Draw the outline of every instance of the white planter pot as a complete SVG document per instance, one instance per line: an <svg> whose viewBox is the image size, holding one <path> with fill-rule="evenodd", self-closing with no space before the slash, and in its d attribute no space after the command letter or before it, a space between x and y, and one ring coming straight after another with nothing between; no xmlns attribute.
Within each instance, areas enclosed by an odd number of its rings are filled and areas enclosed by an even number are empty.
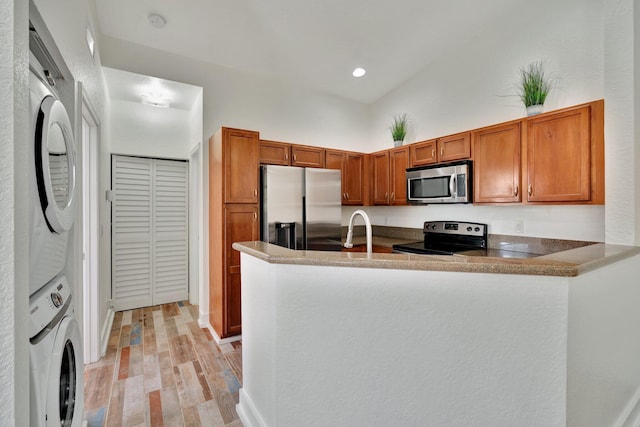
<svg viewBox="0 0 640 427"><path fill-rule="evenodd" d="M543 111L543 104L535 104L537 105L533 105L526 107L527 116L531 116L542 113Z"/></svg>
<svg viewBox="0 0 640 427"><path fill-rule="evenodd" d="M395 140L394 143L394 147L399 147L403 145L403 140Z"/></svg>

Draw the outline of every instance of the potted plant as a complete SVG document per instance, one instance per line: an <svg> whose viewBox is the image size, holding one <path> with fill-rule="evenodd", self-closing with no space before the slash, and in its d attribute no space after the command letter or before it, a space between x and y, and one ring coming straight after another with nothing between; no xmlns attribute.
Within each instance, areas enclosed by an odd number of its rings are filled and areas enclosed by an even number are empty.
<svg viewBox="0 0 640 427"><path fill-rule="evenodd" d="M528 66L520 69L521 76L520 87L520 91L519 95L527 110L527 115L532 115L541 113L543 109L543 105L550 90L550 83L546 74L543 63L540 61L528 64Z"/></svg>
<svg viewBox="0 0 640 427"><path fill-rule="evenodd" d="M390 126L390 130L392 137L394 141L394 146L398 147L402 145L407 132L407 128L408 122L406 113L394 116L392 125Z"/></svg>

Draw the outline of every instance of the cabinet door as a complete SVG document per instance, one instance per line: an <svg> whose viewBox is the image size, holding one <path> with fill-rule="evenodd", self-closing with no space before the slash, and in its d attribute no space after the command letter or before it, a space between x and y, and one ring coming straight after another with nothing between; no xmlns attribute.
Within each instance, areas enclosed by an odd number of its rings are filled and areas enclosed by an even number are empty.
<svg viewBox="0 0 640 427"><path fill-rule="evenodd" d="M324 168L324 149L318 147L314 147L298 145L292 145L291 150L292 159L291 166Z"/></svg>
<svg viewBox="0 0 640 427"><path fill-rule="evenodd" d="M470 158L471 153L470 148L471 147L470 140L470 132L465 132L463 133L449 136L438 139L439 158L439 162L444 162Z"/></svg>
<svg viewBox="0 0 640 427"><path fill-rule="evenodd" d="M590 107L586 107L578 109L527 120L527 155L528 201L537 202L555 202L590 201L591 175L591 160Z"/></svg>
<svg viewBox="0 0 640 427"><path fill-rule="evenodd" d="M225 258L226 262L223 304L225 314L224 335L238 335L241 331L241 286L240 263L240 253L232 248L233 242L259 240L258 217L258 205L252 204L226 204L225 209Z"/></svg>
<svg viewBox="0 0 640 427"><path fill-rule="evenodd" d="M259 147L260 147L259 156L259 160L261 164L279 165L290 166L290 144L272 141L260 140Z"/></svg>
<svg viewBox="0 0 640 427"><path fill-rule="evenodd" d="M346 205L363 205L364 203L364 155L357 153L347 153L343 175L344 190L346 195Z"/></svg>
<svg viewBox="0 0 640 427"><path fill-rule="evenodd" d="M411 167L433 164L438 161L437 150L437 140L434 139L413 144L410 145L410 163Z"/></svg>
<svg viewBox="0 0 640 427"><path fill-rule="evenodd" d="M388 151L372 154L373 172L373 205L389 205L389 186L390 178L389 155Z"/></svg>
<svg viewBox="0 0 640 427"><path fill-rule="evenodd" d="M406 169L409 165L409 147L404 147L400 148L394 149L390 151L390 185L391 189L390 202L391 205L407 205L407 196L406 192L407 188L406 173Z"/></svg>
<svg viewBox="0 0 640 427"><path fill-rule="evenodd" d="M498 203L517 202L521 201L520 177L521 161L521 151L520 122L507 125L488 128L473 132L473 164L474 190L473 199L474 203Z"/></svg>
<svg viewBox="0 0 640 427"><path fill-rule="evenodd" d="M258 203L259 163L259 140L257 132L225 128L223 135L225 198L225 203Z"/></svg>
<svg viewBox="0 0 640 427"><path fill-rule="evenodd" d="M346 152L335 150L325 150L325 168L330 169L340 170L342 183L341 188L341 195L342 204L345 205L347 201L346 190L346 183L345 179L346 171Z"/></svg>

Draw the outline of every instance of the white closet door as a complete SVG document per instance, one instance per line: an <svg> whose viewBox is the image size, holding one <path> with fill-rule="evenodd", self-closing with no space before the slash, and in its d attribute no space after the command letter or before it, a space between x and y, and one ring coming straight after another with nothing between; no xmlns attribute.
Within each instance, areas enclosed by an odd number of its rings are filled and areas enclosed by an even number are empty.
<svg viewBox="0 0 640 427"><path fill-rule="evenodd" d="M112 219L112 296L115 310L123 310L188 299L188 171L186 162L118 156L112 156L112 188L113 192Z"/></svg>
<svg viewBox="0 0 640 427"><path fill-rule="evenodd" d="M154 269L154 304L158 304L188 299L188 178L187 163L183 162L163 160L156 160L154 171Z"/></svg>

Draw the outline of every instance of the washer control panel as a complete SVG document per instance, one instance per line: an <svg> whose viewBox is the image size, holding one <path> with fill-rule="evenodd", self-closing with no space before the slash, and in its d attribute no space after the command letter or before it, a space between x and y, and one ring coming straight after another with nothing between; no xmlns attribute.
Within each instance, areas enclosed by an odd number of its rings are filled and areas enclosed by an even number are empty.
<svg viewBox="0 0 640 427"><path fill-rule="evenodd" d="M29 309L30 325L30 338L32 338L42 331L47 328L53 328L55 325L54 319L61 317L67 309L71 302L71 289L65 276L62 276L52 281L30 297Z"/></svg>

